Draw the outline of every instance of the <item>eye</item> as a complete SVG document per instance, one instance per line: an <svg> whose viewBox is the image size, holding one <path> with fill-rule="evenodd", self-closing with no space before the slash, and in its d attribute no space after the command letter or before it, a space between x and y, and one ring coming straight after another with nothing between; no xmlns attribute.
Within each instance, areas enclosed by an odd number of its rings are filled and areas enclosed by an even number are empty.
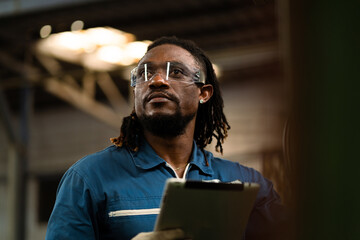
<svg viewBox="0 0 360 240"><path fill-rule="evenodd" d="M140 70L138 73L138 76L143 77L145 72L144 70Z"/></svg>
<svg viewBox="0 0 360 240"><path fill-rule="evenodd" d="M139 69L137 73L137 77L141 80L145 80L146 79L145 77L145 73L147 76L147 78L151 78L152 75L151 70L147 70L147 73L146 73L144 68L140 69Z"/></svg>
<svg viewBox="0 0 360 240"><path fill-rule="evenodd" d="M170 73L170 77L176 78L180 78L183 77L184 74L182 70L177 68L173 69L172 69Z"/></svg>
<svg viewBox="0 0 360 240"><path fill-rule="evenodd" d="M176 74L180 74L182 72L178 69L174 69L173 73Z"/></svg>
<svg viewBox="0 0 360 240"><path fill-rule="evenodd" d="M143 67L141 66L142 67L137 67L134 73L135 73L136 77L138 78L143 76L144 75L144 71L145 71Z"/></svg>

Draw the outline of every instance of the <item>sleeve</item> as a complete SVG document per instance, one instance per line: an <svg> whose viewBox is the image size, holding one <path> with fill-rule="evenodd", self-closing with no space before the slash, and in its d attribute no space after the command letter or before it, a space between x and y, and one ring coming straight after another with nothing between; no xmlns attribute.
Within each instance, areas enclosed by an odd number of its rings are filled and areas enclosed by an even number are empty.
<svg viewBox="0 0 360 240"><path fill-rule="evenodd" d="M56 198L55 204L51 215L48 224L46 236L45 240L82 239L88 239L86 240L98 239L98 230L96 216L97 209L93 199L92 198L92 193L89 186L84 179L75 170L69 170L63 177L59 185Z"/></svg>
<svg viewBox="0 0 360 240"><path fill-rule="evenodd" d="M269 240L273 240L286 239L286 226L288 218L285 208L281 201L280 197L274 189L272 182L262 176L259 172L253 170L252 175L253 181L259 183L261 187L260 188L254 207L250 216L246 230L245 236L245 240L254 240L252 239L260 240L265 239Z"/></svg>

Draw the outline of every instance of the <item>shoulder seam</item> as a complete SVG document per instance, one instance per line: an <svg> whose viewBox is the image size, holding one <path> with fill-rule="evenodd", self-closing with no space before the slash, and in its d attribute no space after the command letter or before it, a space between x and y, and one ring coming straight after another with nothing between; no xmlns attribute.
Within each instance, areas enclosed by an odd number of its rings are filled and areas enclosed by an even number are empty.
<svg viewBox="0 0 360 240"><path fill-rule="evenodd" d="M82 174L74 168L72 168L71 171L72 171L77 175L82 178L85 184L88 185L88 186L90 190L90 194L94 200L96 200L97 203L100 200L97 198L97 194L95 194L96 191L94 187L89 183L87 179L87 175L84 173L84 175Z"/></svg>

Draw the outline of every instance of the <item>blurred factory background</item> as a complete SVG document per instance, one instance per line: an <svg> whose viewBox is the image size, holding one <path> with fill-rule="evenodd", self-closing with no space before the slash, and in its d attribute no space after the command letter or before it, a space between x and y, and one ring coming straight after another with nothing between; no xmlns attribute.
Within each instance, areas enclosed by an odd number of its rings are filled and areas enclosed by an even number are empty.
<svg viewBox="0 0 360 240"><path fill-rule="evenodd" d="M296 34L290 31L291 13L296 12L287 0L205 0L159 1L139 0L135 1L57 0L0 0L0 108L1 112L0 145L0 239L20 239L35 240L44 238L48 219L54 202L57 185L62 175L71 165L84 156L102 149L110 145L109 137L118 136L122 118L130 113L132 106L132 90L129 85L129 74L151 41L161 36L175 36L192 40L205 50L215 65L219 78L225 103L225 111L231 126L222 157L257 169L274 182L276 188L286 203L291 204L291 182L296 174L293 170L294 164L289 161L289 138L288 120L293 106L294 88L297 79L293 76L299 66L293 67L294 54L304 49L291 46L295 41L290 37L300 36L301 30ZM209 150L215 152L213 146L209 146ZM294 25L303 26L294 20ZM303 66L299 58L296 63ZM326 24L318 21L320 27ZM295 15L296 19L304 19Z"/></svg>

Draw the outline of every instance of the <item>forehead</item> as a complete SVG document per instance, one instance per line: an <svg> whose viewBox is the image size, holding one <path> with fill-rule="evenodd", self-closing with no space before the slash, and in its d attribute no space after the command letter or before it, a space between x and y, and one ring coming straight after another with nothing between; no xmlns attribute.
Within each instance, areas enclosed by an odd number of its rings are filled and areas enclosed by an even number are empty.
<svg viewBox="0 0 360 240"><path fill-rule="evenodd" d="M184 49L178 46L170 44L164 44L153 48L146 53L139 63L139 64L144 63L152 62L153 63L158 64L166 62L177 62L185 64L189 66L198 67L199 67L199 65L195 59L191 54L191 53Z"/></svg>

